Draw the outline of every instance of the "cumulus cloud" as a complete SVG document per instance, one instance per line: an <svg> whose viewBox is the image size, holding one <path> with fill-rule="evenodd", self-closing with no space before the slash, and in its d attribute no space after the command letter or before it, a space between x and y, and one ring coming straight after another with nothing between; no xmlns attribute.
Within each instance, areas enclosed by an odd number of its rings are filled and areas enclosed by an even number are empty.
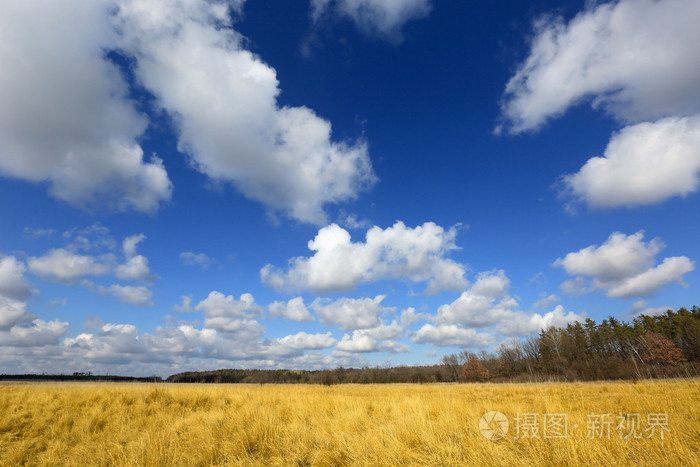
<svg viewBox="0 0 700 467"><path fill-rule="evenodd" d="M646 296L672 282L683 284L683 274L694 270L694 262L685 256L665 258L661 264L654 266L656 256L665 246L658 238L647 242L643 241L644 232L640 231L629 236L619 232L612 233L604 244L598 246L592 245L558 259L553 264L563 267L569 275L576 276L573 281L565 282L567 288L574 286L582 290L586 287L585 276L591 279L590 288L596 290L604 290L609 297L626 298Z"/></svg>
<svg viewBox="0 0 700 467"><path fill-rule="evenodd" d="M345 297L334 301L328 299L320 298L315 299L310 305L318 317L321 322L327 325L337 325L343 330L347 331L359 329L371 328L381 325L380 315L385 312L389 312L394 310L394 308L387 308L380 305L386 297L385 295L379 295L374 298L364 298L354 299Z"/></svg>
<svg viewBox="0 0 700 467"><path fill-rule="evenodd" d="M430 324L425 324L412 337L413 342L420 344L430 344L438 346L455 346L469 348L485 348L491 345L495 342L495 338L490 334L486 332L478 332L474 329L468 329L452 324L441 324L437 326Z"/></svg>
<svg viewBox="0 0 700 467"><path fill-rule="evenodd" d="M415 308L410 307L404 310L403 310L400 317L400 321L403 328L406 329L421 319L425 319L428 315L421 313L416 313Z"/></svg>
<svg viewBox="0 0 700 467"><path fill-rule="evenodd" d="M207 298L199 302L194 310L203 311L205 316L203 328L234 336L242 342L253 341L263 335L265 328L255 319L262 316L263 309L255 303L254 297L248 293L243 293L238 301L231 295L227 296L217 291L211 291Z"/></svg>
<svg viewBox="0 0 700 467"><path fill-rule="evenodd" d="M132 209L150 213L171 196L172 186L161 160L153 155L148 162L137 140L147 127L147 121L128 99L128 87L115 66L105 58L105 51L116 47L110 16L113 1L104 0L89 1L69 0L60 3L45 0L28 2L3 2L0 12L0 28L3 42L14 46L0 48L0 61L6 65L0 77L0 173L32 182L48 182L51 195L74 205L90 209L106 206L118 210Z"/></svg>
<svg viewBox="0 0 700 467"><path fill-rule="evenodd" d="M89 275L103 275L109 273L112 269L110 265L92 256L74 253L63 248L53 249L43 256L39 257L30 257L27 261L30 272L46 280L70 284L74 283L79 277Z"/></svg>
<svg viewBox="0 0 700 467"><path fill-rule="evenodd" d="M273 214L279 212L304 222L324 223L326 218L323 205L352 199L376 181L364 141L338 142L331 140L331 124L306 107L280 107L277 102L280 89L275 70L245 48L245 39L232 28L226 1L121 0L116 14L121 50L135 60L134 72L138 80L154 95L159 106L172 116L178 131L178 148L190 156L193 167L217 181L233 183L245 196L263 203Z"/></svg>
<svg viewBox="0 0 700 467"><path fill-rule="evenodd" d="M0 296L0 347L26 347L43 346L58 343L60 337L64 335L68 327L68 323L57 320L47 322L38 318L36 314L27 311L25 303Z"/></svg>
<svg viewBox="0 0 700 467"><path fill-rule="evenodd" d="M126 263L118 265L115 269L115 276L121 279L127 279L147 281L150 282L156 279L156 276L150 274L150 269L148 265L148 259L140 254L129 259Z"/></svg>
<svg viewBox="0 0 700 467"><path fill-rule="evenodd" d="M337 344L337 348L342 351L358 353L363 353L385 351L396 353L404 352L408 349L406 345L395 340L401 338L406 328L394 320L392 323L388 325L383 323L375 327L367 329L356 329L351 334L345 334Z"/></svg>
<svg viewBox="0 0 700 467"><path fill-rule="evenodd" d="M124 239L122 246L124 254L127 259L130 259L135 256L137 247L138 244L147 238L144 234L137 234L128 237Z"/></svg>
<svg viewBox="0 0 700 467"><path fill-rule="evenodd" d="M116 278L151 283L160 278L150 272L147 258L136 254L137 245L147 237L141 233L124 239L122 246L126 263L116 264L116 255L111 252L116 248L116 243L107 228L98 224L83 229L72 229L65 232L62 237L67 241L66 247L51 250L39 257L30 257L27 261L29 271L45 280L71 285L75 283L104 295L112 295L124 303L139 305L152 305L152 293L147 287L115 284L108 286L100 285L88 280L85 276L105 276L112 273ZM77 253L80 251L90 252L90 254Z"/></svg>
<svg viewBox="0 0 700 467"><path fill-rule="evenodd" d="M225 317L250 318L262 315L262 309L259 305L255 304L255 299L250 293L243 293L238 301L231 295L227 296L220 292L216 291L211 291L207 298L199 302L195 308L197 311L204 311L207 317Z"/></svg>
<svg viewBox="0 0 700 467"><path fill-rule="evenodd" d="M193 311L192 304L192 297L188 296L183 296L181 297L182 303L181 305L177 305L177 304L173 306L173 309L178 312L189 312Z"/></svg>
<svg viewBox="0 0 700 467"><path fill-rule="evenodd" d="M83 359L94 362L112 364L127 363L144 359L144 357L158 360L157 354L147 347L144 337L138 335L138 329L132 324L116 324L108 323L101 326L97 333L82 333L73 338L64 339L63 346L69 351L78 351Z"/></svg>
<svg viewBox="0 0 700 467"><path fill-rule="evenodd" d="M280 90L275 70L246 49L246 40L232 28L230 9L240 12L243 1L174 0L69 0L61 3L43 0L2 4L0 25L4 42L16 45L0 50L0 60L8 65L0 78L0 174L35 182L48 182L49 191L58 198L87 209L108 208L152 212L171 197L172 185L161 159L156 156L146 157L139 142L150 122L129 97L132 89L113 59L117 54L132 61L129 73L154 96L157 110L167 112L176 128L179 150L189 156L193 167L218 182L230 182L246 196L265 204L271 215L281 213L304 222L325 223L324 205L352 199L376 182L365 141L332 141L331 124L307 107L283 107L276 103Z"/></svg>
<svg viewBox="0 0 700 467"><path fill-rule="evenodd" d="M359 352L361 353L379 351L378 340L368 335L355 331L354 330L352 337L347 334L346 333L336 347L340 350L350 352Z"/></svg>
<svg viewBox="0 0 700 467"><path fill-rule="evenodd" d="M430 343L440 346L456 346L472 348L484 348L495 342L496 335L509 336L527 336L549 326L564 326L571 322L584 320L584 316L571 312L567 313L561 305L556 307L553 311L542 314L518 310L518 301L509 294L510 282L503 269L479 273L476 282L452 303L441 305L434 316L423 316L434 323L424 325L411 335L415 343Z"/></svg>
<svg viewBox="0 0 700 467"><path fill-rule="evenodd" d="M544 294L540 294L542 298L533 304L533 308L545 308L550 306L560 301L560 298L553 294L548 295Z"/></svg>
<svg viewBox="0 0 700 467"><path fill-rule="evenodd" d="M6 331L0 330L0 346L5 347L22 347L29 348L57 344L62 336L66 333L68 327L68 323L57 319L52 321L45 321L37 318L32 321L30 325L22 326L15 326Z"/></svg>
<svg viewBox="0 0 700 467"><path fill-rule="evenodd" d="M229 366L248 368L305 368L309 369L332 368L339 366L366 366L370 364L356 353L341 350L321 351L334 348L338 342L330 332L313 334L302 332L272 339L264 337L265 329L256 318L261 311L250 294L242 294L239 300L214 291L200 303L199 310L204 313L204 321L200 328L194 323L168 321L168 325L156 327L153 332L140 332L136 325L125 323L104 323L97 318L85 323L85 331L73 337L64 337L69 324L59 321L45 322L26 310L24 303L0 297L0 367L17 371L50 371L58 365L70 371L93 371L148 375L153 374L166 374L193 367L211 369ZM396 322L366 332L374 338L390 338L397 334ZM386 340L378 348L394 352L401 350L402 344Z"/></svg>
<svg viewBox="0 0 700 467"><path fill-rule="evenodd" d="M620 297L624 298L650 295L653 291L657 290L672 282L677 282L683 286L687 286L683 281L683 275L694 269L694 262L684 256L682 257L675 257L665 258L661 264L632 277L626 278L620 283L612 287L608 291L608 296L613 297Z"/></svg>
<svg viewBox="0 0 700 467"><path fill-rule="evenodd" d="M153 282L159 278L151 274L148 264L148 259L142 255L136 255L136 250L138 243L148 238L143 234L137 234L126 238L123 242L123 247L124 255L127 261L123 264L118 265L115 269L115 276L121 279L127 279L144 281L149 282Z"/></svg>
<svg viewBox="0 0 700 467"><path fill-rule="evenodd" d="M0 295L10 299L23 301L30 297L32 293L31 288L24 274L27 267L13 256L4 256L0 255Z"/></svg>
<svg viewBox="0 0 700 467"><path fill-rule="evenodd" d="M268 305L268 310L274 315L286 319L301 322L313 321L314 318L305 305L302 297L296 297L286 302L280 301L276 301Z"/></svg>
<svg viewBox="0 0 700 467"><path fill-rule="evenodd" d="M603 4L594 3L567 24L560 17L546 16L537 22L529 56L507 84L502 106L503 124L497 131L505 127L512 133L538 129L551 118L561 115L571 106L588 101L628 125L611 137L603 156L591 157L577 173L565 175L560 180L561 196L568 201L567 208L573 212L577 201L594 208L648 205L697 192L700 181L700 52L695 44L700 42L700 32L696 26L700 16L700 4L694 0L622 0Z"/></svg>
<svg viewBox="0 0 700 467"><path fill-rule="evenodd" d="M25 308L25 303L17 300L13 300L2 296L0 296L0 330L7 330L16 325L23 325L29 323L36 318L35 314L27 312Z"/></svg>
<svg viewBox="0 0 700 467"><path fill-rule="evenodd" d="M339 17L349 18L364 33L380 37L395 43L402 41L401 30L407 22L425 17L431 12L431 0L311 0L311 13L312 19L316 24L329 14Z"/></svg>
<svg viewBox="0 0 700 467"><path fill-rule="evenodd" d="M439 323L452 324L459 324L466 327L475 328L489 326L510 316L517 303L509 294L510 281L502 270L480 273L476 282L457 299L450 304L446 304L439 307L435 320Z"/></svg>
<svg viewBox="0 0 700 467"><path fill-rule="evenodd" d="M417 282L427 282L426 293L430 294L452 289L456 290L466 286L465 267L446 257L450 251L457 248L454 242L457 232L456 228L445 229L431 222L410 229L401 222L396 222L393 226L383 230L376 226L367 231L365 242L352 243L350 234L344 229L335 224L320 229L316 237L308 243L308 248L316 253L309 258L299 257L290 260L288 270L284 272L270 264L261 269L261 278L264 283L278 290L311 290L315 292L327 292L352 290L362 283L397 278L402 278Z"/></svg>
<svg viewBox="0 0 700 467"><path fill-rule="evenodd" d="M647 316L653 316L666 314L667 311L673 311L673 307L668 306L654 307L649 307L647 300L639 300L634 302L632 308L629 313L632 317L636 317L643 314Z"/></svg>
<svg viewBox="0 0 700 467"><path fill-rule="evenodd" d="M143 286L123 286L118 284L114 284L108 287L99 286L98 291L103 294L110 294L118 298L119 302L142 306L151 305L153 304L151 300L152 296L151 290Z"/></svg>
<svg viewBox="0 0 700 467"><path fill-rule="evenodd" d="M205 270L209 268L213 264L214 260L204 253L182 252L179 255L180 260L186 265L194 266L198 266Z"/></svg>
<svg viewBox="0 0 700 467"><path fill-rule="evenodd" d="M557 305L554 310L543 314L518 312L514 313L510 319L504 320L500 323L499 330L502 334L509 336L525 336L539 333L539 331L553 326L558 328L577 321L582 323L586 316L577 314L573 312L567 312L562 305Z"/></svg>
<svg viewBox="0 0 700 467"><path fill-rule="evenodd" d="M590 158L577 173L563 176L562 181L563 187L562 196L573 201L582 201L591 207L604 208L655 204L676 196L684 197L697 191L700 184L700 116L688 117L670 117L651 123L646 122L624 128L612 137L603 156Z"/></svg>
<svg viewBox="0 0 700 467"><path fill-rule="evenodd" d="M336 339L332 337L330 332L323 334L309 334L303 331L298 333L273 340L272 342L285 348L299 350L316 349L320 349L332 347L337 343Z"/></svg>
<svg viewBox="0 0 700 467"><path fill-rule="evenodd" d="M62 236L67 243L66 248L72 251L83 251L87 252L96 251L112 250L116 248L117 243L108 228L97 222L85 228L73 228L64 232Z"/></svg>
<svg viewBox="0 0 700 467"><path fill-rule="evenodd" d="M673 115L690 115L700 110L700 53L696 45L700 40L700 31L696 26L700 16L700 4L695 0L622 0L603 4L593 4L566 24L561 17L547 16L536 22L529 56L507 84L502 109L509 130L514 133L540 128L549 118L563 114L569 107L585 100L592 100L594 106L602 107L615 117L626 122L636 122Z"/></svg>

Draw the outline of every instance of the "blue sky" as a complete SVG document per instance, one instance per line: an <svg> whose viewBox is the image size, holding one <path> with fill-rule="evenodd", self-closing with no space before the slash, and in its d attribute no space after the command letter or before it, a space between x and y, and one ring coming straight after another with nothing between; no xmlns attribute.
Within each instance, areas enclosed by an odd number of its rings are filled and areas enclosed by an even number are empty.
<svg viewBox="0 0 700 467"><path fill-rule="evenodd" d="M541 327L612 316L629 321L634 315L696 305L700 174L700 34L700 6L695 0L550 1L312 0L308 2L184 0L2 1L0 8L0 219L0 372L88 372L145 375L217 368L315 368L436 363L448 352L488 350L536 334Z"/></svg>

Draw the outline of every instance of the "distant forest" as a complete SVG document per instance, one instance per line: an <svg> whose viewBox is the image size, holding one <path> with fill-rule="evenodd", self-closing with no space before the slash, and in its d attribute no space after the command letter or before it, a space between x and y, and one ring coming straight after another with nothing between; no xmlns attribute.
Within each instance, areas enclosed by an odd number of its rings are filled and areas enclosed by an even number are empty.
<svg viewBox="0 0 700 467"><path fill-rule="evenodd" d="M162 378L158 376L140 377L109 375L95 375L90 372L77 372L70 374L0 374L0 381L4 380L19 381L39 381L52 382L73 381L122 382L162 382Z"/></svg>
<svg viewBox="0 0 700 467"><path fill-rule="evenodd" d="M585 381L619 379L635 379L700 376L700 308L695 306L690 310L683 308L654 316L640 315L629 323L610 317L599 324L588 318L584 323L576 322L564 328L551 327L524 341L514 339L507 345L501 345L495 353L482 352L478 354L465 351L443 357L441 364L430 366L407 366L388 368L342 368L312 371L294 370L260 370L226 369L213 371L180 373L167 378L166 382L193 383L304 383L328 384L353 383L391 383L545 381Z"/></svg>
<svg viewBox="0 0 700 467"><path fill-rule="evenodd" d="M630 323L610 317L599 324L590 319L568 325L564 328L551 327L524 341L514 339L491 353L483 351L477 354L465 351L444 356L440 364L429 366L403 366L387 368L340 368L324 370L281 370L225 369L210 371L180 373L168 377L164 382L179 383L250 383L254 384L307 383L313 384L374 383L488 382L581 381L683 377L700 377L700 308L694 305L691 310L684 308L656 316L639 315ZM0 375L0 380L93 381L119 381L162 382L161 378L156 376L141 378L83 373L68 375Z"/></svg>

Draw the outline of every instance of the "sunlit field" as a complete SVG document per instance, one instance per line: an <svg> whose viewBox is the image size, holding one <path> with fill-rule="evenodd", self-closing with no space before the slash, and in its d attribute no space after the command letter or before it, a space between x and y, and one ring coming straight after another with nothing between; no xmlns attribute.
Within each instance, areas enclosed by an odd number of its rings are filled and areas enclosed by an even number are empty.
<svg viewBox="0 0 700 467"><path fill-rule="evenodd" d="M700 465L700 380L595 383L375 385L209 385L82 383L0 383L0 465L407 465ZM501 416L482 416L491 411L501 412Z"/></svg>

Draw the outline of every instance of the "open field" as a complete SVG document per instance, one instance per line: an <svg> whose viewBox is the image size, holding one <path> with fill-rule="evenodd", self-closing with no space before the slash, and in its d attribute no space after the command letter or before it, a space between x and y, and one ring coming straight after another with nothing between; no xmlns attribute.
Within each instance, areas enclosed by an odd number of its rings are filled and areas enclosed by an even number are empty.
<svg viewBox="0 0 700 467"><path fill-rule="evenodd" d="M588 383L379 385L191 385L124 383L0 383L0 465L331 465L582 465L700 465L700 380ZM495 431L480 431L480 418L490 410L504 413L510 425L503 438L494 442L482 434L499 436Z"/></svg>

